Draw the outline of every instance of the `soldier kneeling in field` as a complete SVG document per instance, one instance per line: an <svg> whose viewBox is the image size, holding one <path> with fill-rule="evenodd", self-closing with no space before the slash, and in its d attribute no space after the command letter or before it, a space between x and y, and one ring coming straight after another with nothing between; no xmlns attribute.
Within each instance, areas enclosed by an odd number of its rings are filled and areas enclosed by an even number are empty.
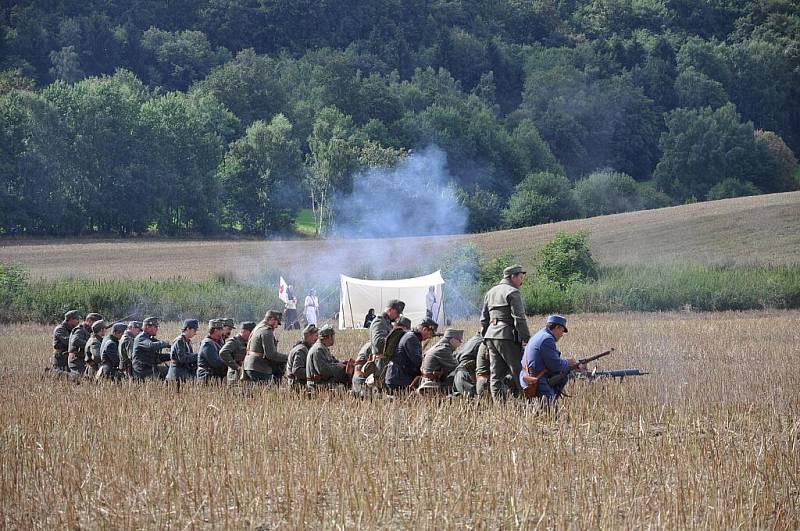
<svg viewBox="0 0 800 531"><path fill-rule="evenodd" d="M354 363L350 360L343 362L338 361L329 350L335 341L335 329L330 325L325 325L319 329L318 339L310 349L307 356L306 365L306 375L307 385L310 390L324 386L329 387L339 385L346 385L349 381L353 371Z"/></svg>
<svg viewBox="0 0 800 531"><path fill-rule="evenodd" d="M462 344L463 330L448 328L439 342L424 354L421 370L422 378L417 391L421 394L435 394L440 393L449 394L452 388L452 378L451 374L456 368L458 363L453 352Z"/></svg>
<svg viewBox="0 0 800 531"><path fill-rule="evenodd" d="M274 335L274 331L281 323L282 313L274 310L269 310L262 321L258 324L249 338L247 348L248 352L244 362L244 379L257 382L279 382L282 376L288 356L277 351L278 342Z"/></svg>
<svg viewBox="0 0 800 531"><path fill-rule="evenodd" d="M297 390L305 390L307 386L306 365L308 353L311 347L318 341L319 331L316 325L310 324L303 329L303 338L297 342L288 355L286 376L289 380L291 388Z"/></svg>
<svg viewBox="0 0 800 531"><path fill-rule="evenodd" d="M197 358L197 380L204 382L214 380L220 381L226 377L228 367L219 355L220 348L220 340L224 333L224 320L220 319L211 319L208 324L209 328L206 336L201 343Z"/></svg>
<svg viewBox="0 0 800 531"><path fill-rule="evenodd" d="M422 342L433 337L438 327L437 323L429 318L424 318L413 331L406 332L399 341L387 368L385 381L388 389L391 394L412 390L410 387L421 373L422 357Z"/></svg>
<svg viewBox="0 0 800 531"><path fill-rule="evenodd" d="M160 320L155 317L148 317L143 322L143 330L135 337L131 359L132 361L133 376L138 379L149 379L153 378L162 379L166 376L167 368L162 363L169 361L170 357L169 353L162 353L161 350L172 347L169 341L155 339L160 327Z"/></svg>
<svg viewBox="0 0 800 531"><path fill-rule="evenodd" d="M171 381L183 381L195 378L197 369L197 355L194 351L191 340L196 334L199 327L199 322L194 319L188 319L183 321L181 334L175 338L170 350L170 365L166 376L166 380Z"/></svg>
<svg viewBox="0 0 800 531"><path fill-rule="evenodd" d="M115 380L120 378L124 375L120 370L119 344L122 337L127 328L126 323L117 322L112 325L110 332L104 338L100 348L100 366L96 376L97 380L104 379L108 379Z"/></svg>
<svg viewBox="0 0 800 531"><path fill-rule="evenodd" d="M483 347L483 339L479 331L459 347L455 353L456 360L459 364L453 374L453 396L461 396L474 397L476 394L476 370L478 354L479 350Z"/></svg>

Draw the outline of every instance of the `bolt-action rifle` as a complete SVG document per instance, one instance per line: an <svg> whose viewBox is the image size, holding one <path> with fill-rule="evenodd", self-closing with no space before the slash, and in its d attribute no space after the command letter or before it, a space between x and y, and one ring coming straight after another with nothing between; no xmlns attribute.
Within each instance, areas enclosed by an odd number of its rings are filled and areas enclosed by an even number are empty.
<svg viewBox="0 0 800 531"><path fill-rule="evenodd" d="M551 387L561 386L571 376L575 369L552 376L547 379ZM616 349L612 348L597 355L581 359L578 360L578 366L585 366L589 363L596 360L609 355L613 353Z"/></svg>

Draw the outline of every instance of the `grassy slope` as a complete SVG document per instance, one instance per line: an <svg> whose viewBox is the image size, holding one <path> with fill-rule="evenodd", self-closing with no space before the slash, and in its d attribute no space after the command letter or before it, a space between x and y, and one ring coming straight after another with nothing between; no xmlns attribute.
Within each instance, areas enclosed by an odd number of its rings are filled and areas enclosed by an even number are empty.
<svg viewBox="0 0 800 531"><path fill-rule="evenodd" d="M212 272L232 272L243 278L256 276L266 270L328 269L332 273L353 273L358 264L388 256L399 268L435 266L435 257L453 241L473 241L486 256L511 249L523 264L530 264L534 253L558 231L588 231L594 256L603 264L660 264L683 263L752 265L797 264L800 260L800 191L727 200L563 222L526 228L473 235L403 238L390 240L312 241L252 241L230 240L192 241L137 240L5 242L0 249L0 260L25 265L35 277L54 278L68 275L107 278L121 277L164 278L179 276L206 280Z"/></svg>

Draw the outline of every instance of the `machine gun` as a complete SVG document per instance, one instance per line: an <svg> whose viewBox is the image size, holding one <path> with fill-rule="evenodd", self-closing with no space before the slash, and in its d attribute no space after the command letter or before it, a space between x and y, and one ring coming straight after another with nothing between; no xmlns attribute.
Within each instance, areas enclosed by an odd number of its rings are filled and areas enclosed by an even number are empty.
<svg viewBox="0 0 800 531"><path fill-rule="evenodd" d="M648 372L643 372L638 369L621 369L619 370L593 371L584 377L585 379L592 380L599 378L610 378L623 380L625 377L640 376L651 374Z"/></svg>
<svg viewBox="0 0 800 531"><path fill-rule="evenodd" d="M551 387L555 387L560 386L565 383L570 376L575 372L574 369L564 373L560 373L550 377L547 380ZM612 348L597 355L581 359L578 360L578 365L586 365L591 362L611 354L616 350Z"/></svg>

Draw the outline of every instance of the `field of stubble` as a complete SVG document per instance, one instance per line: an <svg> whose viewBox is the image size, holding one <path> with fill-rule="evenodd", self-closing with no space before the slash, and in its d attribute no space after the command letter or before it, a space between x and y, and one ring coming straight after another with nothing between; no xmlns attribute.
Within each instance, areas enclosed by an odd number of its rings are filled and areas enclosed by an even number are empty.
<svg viewBox="0 0 800 531"><path fill-rule="evenodd" d="M618 351L602 368L638 367L654 374L625 382L573 383L556 419L515 402L502 405L464 401L358 401L343 394L301 398L283 389L230 390L218 387L184 386L179 394L159 384L75 384L40 376L49 359L49 327L27 324L0 328L0 472L0 523L9 528L365 528L744 528L797 529L800 525L800 383L796 363L800 348L800 312L735 314L618 314L574 316L561 347L564 352L590 355L613 345ZM365 339L365 330L337 334L336 354L345 358ZM297 335L280 332L281 347L287 347ZM162 328L163 337L174 337L176 324ZM476 327L464 322L469 334Z"/></svg>

